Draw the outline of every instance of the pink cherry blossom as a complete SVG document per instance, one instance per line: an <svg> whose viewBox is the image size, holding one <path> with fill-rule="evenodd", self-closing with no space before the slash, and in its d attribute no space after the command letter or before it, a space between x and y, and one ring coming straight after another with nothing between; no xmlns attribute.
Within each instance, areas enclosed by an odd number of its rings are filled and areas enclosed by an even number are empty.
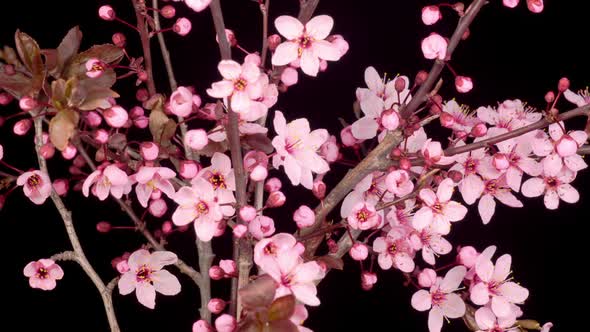
<svg viewBox="0 0 590 332"><path fill-rule="evenodd" d="M285 252L296 250L297 241L291 234L285 233L278 233L270 237L258 241L254 248L254 259L255 263L265 270L267 265L272 265L276 264L276 260Z"/></svg>
<svg viewBox="0 0 590 332"><path fill-rule="evenodd" d="M537 197L544 194L544 203L547 209L553 210L558 208L560 199L571 204L578 202L580 197L578 191L570 184L575 178L576 174L568 169L563 167L562 171L554 176L550 176L545 174L540 177L533 177L524 182L522 186L522 192L525 197Z"/></svg>
<svg viewBox="0 0 590 332"><path fill-rule="evenodd" d="M431 265L436 265L435 256L445 255L451 252L452 246L446 239L429 227L414 232L410 235L410 241L414 250L421 250L423 260Z"/></svg>
<svg viewBox="0 0 590 332"><path fill-rule="evenodd" d="M490 159L483 148L455 156L456 164L450 169L461 172L464 176L459 185L459 190L465 202L470 205L474 203L482 194L484 189L484 181L480 175L482 175L486 178L496 178L501 174L491 165L491 157Z"/></svg>
<svg viewBox="0 0 590 332"><path fill-rule="evenodd" d="M347 218L348 224L351 228L356 229L362 230L373 229L378 227L383 224L383 220L382 215L377 213L373 204L366 202L361 201L356 204L352 209L351 213Z"/></svg>
<svg viewBox="0 0 590 332"><path fill-rule="evenodd" d="M294 17L284 15L278 17L275 21L275 26L280 34L286 38L286 41L278 45L272 57L272 64L276 66L284 66L298 59L304 73L311 76L316 76L320 67L320 60L336 61L340 59L341 55L340 50L328 41L324 40L329 34L332 29L334 23L332 17L325 15L315 16L304 25Z"/></svg>
<svg viewBox="0 0 590 332"><path fill-rule="evenodd" d="M216 196L216 202L221 205L220 208L223 215L230 216L234 214L236 210L230 205L236 201L233 192L236 189L234 171L231 165L231 159L223 153L215 152L211 159L211 166L202 169L197 176L198 178L206 180L213 188ZM194 182L199 180L193 180Z"/></svg>
<svg viewBox="0 0 590 332"><path fill-rule="evenodd" d="M412 224L415 229L421 230L430 225L438 234L447 235L450 231L450 222L455 222L463 219L467 212L467 208L457 202L450 200L454 189L454 185L452 180L448 178L440 183L436 193L430 189L420 189L419 196L425 205L417 211L413 219Z"/></svg>
<svg viewBox="0 0 590 332"><path fill-rule="evenodd" d="M137 183L135 190L138 200L143 207L147 207L147 204L152 194L159 191L162 192L171 198L174 196L175 192L173 185L169 180L175 177L177 173L166 167L152 167L142 166L138 172L130 177L130 180Z"/></svg>
<svg viewBox="0 0 590 332"><path fill-rule="evenodd" d="M523 207L522 202L515 197L510 191L510 188L506 187L505 180L502 178L498 180L494 179L484 181L484 189L478 205L478 210L484 224L487 224L491 219L495 211L496 204L494 198L511 207Z"/></svg>
<svg viewBox="0 0 590 332"><path fill-rule="evenodd" d="M311 226L315 221L315 214L313 210L307 206L306 205L302 205L294 212L293 216L293 220L297 223L298 228L303 228Z"/></svg>
<svg viewBox="0 0 590 332"><path fill-rule="evenodd" d="M131 182L127 174L115 165L107 165L105 168L104 165L89 175L83 183L82 190L84 196L88 197L91 185L93 195L97 196L100 200L104 200L108 197L109 193L116 198L121 198L124 194L128 194L131 190Z"/></svg>
<svg viewBox="0 0 590 332"><path fill-rule="evenodd" d="M432 34L424 39L421 46L424 55L426 59L434 59L445 60L447 52L447 48L448 44L445 38L436 33L432 33Z"/></svg>
<svg viewBox="0 0 590 332"><path fill-rule="evenodd" d="M44 203L46 199L50 196L52 189L52 185L50 180L46 173L38 170L32 170L34 171L29 171L22 174L18 177L16 182L18 186L23 186L23 191L26 196L35 204L40 205Z"/></svg>
<svg viewBox="0 0 590 332"><path fill-rule="evenodd" d="M399 197L402 197L410 193L414 190L414 185L409 176L408 172L403 170L394 170L387 175L385 182L387 186L387 190L393 193Z"/></svg>
<svg viewBox="0 0 590 332"><path fill-rule="evenodd" d="M60 266L51 259L39 259L41 260L29 262L25 267L23 271L24 275L29 278L29 283L30 287L45 290L53 290L56 286L56 280L62 280L64 273Z"/></svg>
<svg viewBox="0 0 590 332"><path fill-rule="evenodd" d="M102 75L106 69L106 64L100 60L96 58L90 58L85 64L86 70L86 75L91 78L97 78L101 76L103 76Z"/></svg>
<svg viewBox="0 0 590 332"><path fill-rule="evenodd" d="M419 290L412 296L411 303L413 308L419 311L424 311L429 310L428 327L430 332L440 332L443 324L443 318L457 318L462 317L465 313L466 308L463 299L458 295L454 293L458 288L462 281L466 273L466 268L462 266L457 266L448 271L444 279L439 279L431 286L429 291L423 290Z"/></svg>
<svg viewBox="0 0 590 332"><path fill-rule="evenodd" d="M328 132L324 129L318 129L311 131L307 120L303 118L295 120L287 124L283 115L280 111L276 111L273 123L277 136L273 138L272 143L276 150L276 154L273 158L273 166L277 169L282 165L286 173L293 185L299 185L300 183L306 188L311 190L313 185L313 180L312 173L323 174L329 170L329 165L317 152L321 145L325 143L329 136Z"/></svg>
<svg viewBox="0 0 590 332"><path fill-rule="evenodd" d="M470 290L470 298L472 302L478 305L486 305L491 299L491 309L497 317L506 317L511 315L512 310L511 303L521 303L525 301L529 293L527 289L511 281L507 280L508 275L510 274L511 258L510 254L505 254L497 259L495 267L488 257L482 255L476 260L475 270L480 281L473 284Z"/></svg>
<svg viewBox="0 0 590 332"><path fill-rule="evenodd" d="M272 235L275 231L274 219L264 216L256 216L248 225L248 231L251 233L253 237L259 240Z"/></svg>
<svg viewBox="0 0 590 332"><path fill-rule="evenodd" d="M178 87L172 94L170 97L170 109L172 113L178 116L185 117L191 113L193 109L193 95L191 91L185 87Z"/></svg>
<svg viewBox="0 0 590 332"><path fill-rule="evenodd" d="M187 6L197 12L203 11L209 5L211 1L212 0L184 0Z"/></svg>
<svg viewBox="0 0 590 332"><path fill-rule="evenodd" d="M482 307L475 312L475 318L476 322L480 329L476 332L517 332L519 328L513 327L516 322L515 316L509 316L505 318L498 318L489 307Z"/></svg>
<svg viewBox="0 0 590 332"><path fill-rule="evenodd" d="M504 171L506 182L511 189L516 192L520 191L523 173L533 176L539 176L542 171L542 165L530 157L532 150L532 146L527 140L510 139L505 141L497 143L496 146L502 155L501 157L509 162L509 167L504 169L499 168L497 163L494 163L496 155L492 161L492 165L499 171Z"/></svg>
<svg viewBox="0 0 590 332"><path fill-rule="evenodd" d="M532 143L533 151L537 156L545 157L542 162L543 170L546 175L553 176L560 172L563 166L574 172L577 172L588 167L588 166L581 156L575 153L573 145L581 146L586 142L588 135L583 131L571 131L564 133L565 129L563 122L554 123L549 126L549 135L539 130L534 137ZM568 142L564 143L565 138Z"/></svg>
<svg viewBox="0 0 590 332"><path fill-rule="evenodd" d="M574 92L568 89L564 91L563 95L568 101L580 107L584 106L590 103L590 93L587 87L585 90L581 90L577 93Z"/></svg>
<svg viewBox="0 0 590 332"><path fill-rule="evenodd" d="M426 25L432 25L439 21L442 17L440 10L438 6L430 5L431 6L427 6L423 7L422 12L422 22Z"/></svg>
<svg viewBox="0 0 590 332"><path fill-rule="evenodd" d="M413 271L415 267L415 264L413 260L414 252L405 234L399 229L393 229L387 233L387 236L383 237L377 237L373 243L373 250L379 254L378 259L379 266L385 270L390 269L392 266L404 272L409 273Z"/></svg>
<svg viewBox="0 0 590 332"><path fill-rule="evenodd" d="M381 172L374 172L368 175L355 186L353 191L348 194L343 201L341 208L341 215L343 219L351 216L353 210L360 202L365 203L365 202L374 207L380 200L388 201L392 200L396 196L388 190L385 173ZM402 191L407 189L407 185L403 184L398 184L403 188ZM377 212L382 219L383 217L383 210Z"/></svg>
<svg viewBox="0 0 590 332"><path fill-rule="evenodd" d="M144 249L140 249L132 253L128 260L129 271L121 275L121 277L118 282L119 293L126 296L135 290L138 301L143 305L151 309L155 309L155 302L156 292L166 295L175 295L180 292L181 286L177 278L173 274L161 268L167 265L173 264L177 261L177 257L174 253L166 251L158 251L151 253Z"/></svg>
<svg viewBox="0 0 590 332"><path fill-rule="evenodd" d="M174 201L179 205L173 214L172 219L175 225L182 226L194 221L194 225L197 236L202 241L210 241L214 235L223 216L220 206L215 200L216 196L212 185L203 179L198 179L193 182L192 187L181 187L174 196Z"/></svg>
<svg viewBox="0 0 590 332"><path fill-rule="evenodd" d="M224 79L221 81L213 83L210 89L207 89L207 93L212 97L217 98L229 98L231 108L234 112L241 113L246 113L250 111L250 108L253 103L252 101L262 97L263 89L262 85L257 83L261 75L260 70L257 65L250 61L246 61L241 65L232 60L223 60L218 64L218 69Z"/></svg>

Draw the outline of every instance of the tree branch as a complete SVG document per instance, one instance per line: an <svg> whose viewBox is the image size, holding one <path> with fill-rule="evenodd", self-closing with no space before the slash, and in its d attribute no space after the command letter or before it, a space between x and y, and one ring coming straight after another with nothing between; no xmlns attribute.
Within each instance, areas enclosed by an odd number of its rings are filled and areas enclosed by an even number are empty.
<svg viewBox="0 0 590 332"><path fill-rule="evenodd" d="M137 28L139 32L143 51L144 59L145 69L147 76L147 85L150 96L154 95L156 92L155 84L153 76L152 67L152 60L150 46L149 33L148 28L145 23L145 17L146 13L145 0L131 0L133 5L136 16L137 22Z"/></svg>
<svg viewBox="0 0 590 332"><path fill-rule="evenodd" d="M118 332L120 331L113 305L111 295L107 290L105 285L88 260L85 255L74 227L70 211L68 211L59 195L52 189L50 197L58 211L64 223L68 237L76 255L64 254L63 258L75 258L75 260L92 281L99 292L101 296L108 320L111 332ZM43 143L43 116L38 116L34 118L35 134L35 149L40 170L49 176L48 168L45 160L41 155L40 150Z"/></svg>
<svg viewBox="0 0 590 332"><path fill-rule="evenodd" d="M300 0L300 8L298 16L299 21L300 21L304 24L308 22L311 18L316 8L319 3L319 0Z"/></svg>

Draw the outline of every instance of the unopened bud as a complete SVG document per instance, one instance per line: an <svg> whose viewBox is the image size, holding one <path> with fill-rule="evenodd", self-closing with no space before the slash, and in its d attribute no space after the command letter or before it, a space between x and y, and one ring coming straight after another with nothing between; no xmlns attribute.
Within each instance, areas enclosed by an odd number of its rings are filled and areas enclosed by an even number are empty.
<svg viewBox="0 0 590 332"><path fill-rule="evenodd" d="M546 93L545 97L544 97L546 102L548 103L552 103L555 99L555 95L553 91L550 91Z"/></svg>
<svg viewBox="0 0 590 332"><path fill-rule="evenodd" d="M114 10L111 6L107 5L105 5L100 7L98 12L100 18L106 21L111 21L115 19L116 17L115 11Z"/></svg>
<svg viewBox="0 0 590 332"><path fill-rule="evenodd" d="M120 48L124 48L126 44L126 38L124 34L119 32L113 34L112 39L113 44Z"/></svg>
<svg viewBox="0 0 590 332"><path fill-rule="evenodd" d="M362 243L358 242L351 247L351 248L349 252L350 256L355 260L360 261L365 260L368 256L368 250L367 246Z"/></svg>
<svg viewBox="0 0 590 332"><path fill-rule="evenodd" d="M406 158L403 158L400 160L399 167L404 170L409 170L411 168L411 164L410 160Z"/></svg>
<svg viewBox="0 0 590 332"><path fill-rule="evenodd" d="M169 19L174 17L176 13L175 9L174 7L170 5L167 5L163 7L162 8L160 11L161 15L166 18Z"/></svg>
<svg viewBox="0 0 590 332"><path fill-rule="evenodd" d="M403 92L406 88L406 81L401 77L399 77L395 79L394 86L395 90L400 93Z"/></svg>
<svg viewBox="0 0 590 332"><path fill-rule="evenodd" d="M278 178L274 177L267 180L264 186L265 191L269 192L270 193L277 191L278 191L281 189L282 185L281 181Z"/></svg>
<svg viewBox="0 0 590 332"><path fill-rule="evenodd" d="M416 85L420 85L424 83L428 77L428 72L421 70L416 75L415 79L415 83Z"/></svg>
<svg viewBox="0 0 590 332"><path fill-rule="evenodd" d="M313 184L312 191L313 195L318 199L323 200L325 196L326 192L326 185L323 181L319 180L315 180Z"/></svg>
<svg viewBox="0 0 590 332"><path fill-rule="evenodd" d="M102 222L97 223L96 228L98 232L103 233L108 233L112 228L111 224L109 222L105 221L100 221Z"/></svg>
<svg viewBox="0 0 590 332"><path fill-rule="evenodd" d="M570 82L568 78L564 77L560 79L558 83L558 90L559 92L563 92L569 89L570 86Z"/></svg>
<svg viewBox="0 0 590 332"><path fill-rule="evenodd" d="M281 42L281 37L277 34L273 34L268 37L268 47L270 51L274 51L276 48Z"/></svg>
<svg viewBox="0 0 590 332"><path fill-rule="evenodd" d="M208 270L210 278L214 280L218 280L223 279L223 278L225 274L221 267L217 266L213 266Z"/></svg>
<svg viewBox="0 0 590 332"><path fill-rule="evenodd" d="M487 133L487 128L485 124L483 123L479 123L473 127L471 131L471 135L475 137L482 137L486 135Z"/></svg>
<svg viewBox="0 0 590 332"><path fill-rule="evenodd" d="M272 191L266 201L266 206L270 208L280 207L280 206L284 205L284 204L286 200L286 196L280 191Z"/></svg>
<svg viewBox="0 0 590 332"><path fill-rule="evenodd" d="M223 300L218 298L214 298L208 301L207 307L213 314L217 314L221 313L224 309L227 303Z"/></svg>

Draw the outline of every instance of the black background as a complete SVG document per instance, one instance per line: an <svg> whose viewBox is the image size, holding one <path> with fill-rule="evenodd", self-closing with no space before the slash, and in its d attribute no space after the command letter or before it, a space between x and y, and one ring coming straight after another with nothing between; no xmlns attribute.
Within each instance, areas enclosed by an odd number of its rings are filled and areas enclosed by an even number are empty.
<svg viewBox="0 0 590 332"><path fill-rule="evenodd" d="M484 8L472 27L470 38L459 46L452 63L458 72L473 77L476 86L470 94L457 96L458 101L472 106L493 105L505 99L519 98L534 106L544 108L543 96L563 76L570 77L574 90L588 85L587 16L590 6L587 1L547 1L544 14L531 14L522 2L515 11L504 8L499 0L494 0ZM574 183L581 193L580 203L570 205L562 203L558 211L546 211L541 199L523 199L525 208L513 209L499 205L492 222L485 227L472 206L466 219L455 225L450 238L455 245L473 245L480 250L491 244L498 245L498 253L512 253L514 276L532 292L523 308L526 317L555 322L555 331L571 331L585 325L582 306L575 304L576 298L585 301L588 295L583 268L587 265L588 175L583 170ZM355 87L364 86L363 71L371 64L381 73L415 75L417 70L430 68L431 62L424 59L419 49L421 39L434 30L448 37L456 22L456 15L447 9L443 11L445 19L433 27L423 27L419 18L424 1L380 1L322 0L316 13L333 15L335 22L333 33L342 34L350 45L350 52L316 79L300 78L300 83L283 95L274 109L284 110L288 119L308 117L313 128L327 128L335 135L341 130L336 117L353 122L352 105ZM91 283L76 265L64 262L65 277L51 293L30 289L21 269L29 262L70 248L62 224L49 201L42 207L33 206L18 189L12 194L0 215L2 262L2 331L106 331L108 327L99 296ZM322 306L311 309L306 326L318 331L336 331L358 329L365 331L427 331L427 314L414 311L410 306L410 298L414 290L403 287L401 274L396 271L379 272L379 284L370 293L360 290L358 265L346 260L346 272L334 271L320 284L319 291ZM55 48L69 28L79 24L84 34L82 50L93 44L108 43L113 32L122 31L128 36L131 55L139 56L138 40L131 30L119 24L101 21L96 14L100 5L110 3L122 17L134 22L130 1L56 1L3 1L0 23L0 44L13 45L13 33L18 28L36 38L42 47ZM72 209L76 227L88 257L105 281L115 276L109 261L125 251L133 251L142 243L141 238L130 232L114 232L107 235L97 234L94 227L99 220L109 220L118 226L129 223L114 203L82 199L74 192L65 202ZM185 38L169 33L168 38L180 85L194 85L200 94L219 77L216 68L218 53L209 11L190 13L182 3L175 3L179 12L188 16L193 23L193 31ZM139 304L133 295L113 297L122 331L189 331L193 322L198 319L198 292L182 274L183 291L175 297L158 296L156 309L152 311ZM255 2L247 0L224 0L223 6L227 26L235 30L240 44L250 51L259 50L261 30L259 10ZM0 143L4 145L6 160L24 169L35 167L31 134L17 138L9 134L13 120L0 130ZM308 192L297 189L287 193L296 195L281 213L272 213L279 228L292 228L291 213L300 203L316 204ZM191 264L197 265L192 231L171 236L169 246ZM297 14L298 0L271 0L270 15ZM168 94L167 85L154 39L155 74L157 87ZM120 103L131 108L132 81L123 81L116 87L124 96ZM346 169L336 165L326 180L332 187ZM453 321L444 331L464 331L463 322ZM222 280L214 291L219 297L230 282ZM213 245L222 252L228 253L227 243L219 241ZM15 104L0 110L1 114L12 114ZM449 83L445 93L452 98L454 87ZM563 102L557 107L564 111L573 105ZM234 60L244 56L234 49ZM581 128L583 122L575 121L573 125ZM450 83L452 78L448 72L444 76ZM67 175L54 168L58 175Z"/></svg>

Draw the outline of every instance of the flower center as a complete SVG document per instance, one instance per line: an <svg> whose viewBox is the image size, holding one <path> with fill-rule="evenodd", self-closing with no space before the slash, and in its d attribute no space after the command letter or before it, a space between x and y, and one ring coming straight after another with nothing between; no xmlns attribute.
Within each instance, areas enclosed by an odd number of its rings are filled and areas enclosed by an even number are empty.
<svg viewBox="0 0 590 332"><path fill-rule="evenodd" d="M273 255L273 257L276 253L276 246L271 242L272 243L268 243L264 248L264 253L268 255Z"/></svg>
<svg viewBox="0 0 590 332"><path fill-rule="evenodd" d="M478 164L479 163L475 160L470 158L464 163L465 173L468 174L475 173L476 168Z"/></svg>
<svg viewBox="0 0 590 332"><path fill-rule="evenodd" d="M208 206L204 201L200 201L200 202L196 204L195 209L199 216L203 215L208 213Z"/></svg>
<svg viewBox="0 0 590 332"><path fill-rule="evenodd" d="M431 294L433 306L442 304L442 302L444 302L446 298L446 294L439 290L436 290L435 292Z"/></svg>
<svg viewBox="0 0 590 332"><path fill-rule="evenodd" d="M247 83L244 79L240 78L234 81L234 89L238 91L242 91L246 88L247 84Z"/></svg>
<svg viewBox="0 0 590 332"><path fill-rule="evenodd" d="M41 279L45 279L48 278L49 272L44 268L42 267L38 269L37 274L37 278Z"/></svg>
<svg viewBox="0 0 590 332"><path fill-rule="evenodd" d="M91 68L91 71L101 72L105 70L104 66L100 63L96 62L98 63L93 64Z"/></svg>
<svg viewBox="0 0 590 332"><path fill-rule="evenodd" d="M313 40L313 38L305 34L300 37L299 38L297 42L299 43L298 54L299 57L301 57L303 50L311 47Z"/></svg>
<svg viewBox="0 0 590 332"><path fill-rule="evenodd" d="M436 202L432 207L433 210L435 210L435 212L441 214L442 212L443 207L441 203L440 202Z"/></svg>
<svg viewBox="0 0 590 332"><path fill-rule="evenodd" d="M41 183L42 181L39 175L35 174L34 174L27 179L27 184L30 188L34 188L38 187Z"/></svg>
<svg viewBox="0 0 590 332"><path fill-rule="evenodd" d="M396 253L397 249L397 247L395 243L391 244L388 248L388 253L392 255L394 255Z"/></svg>
<svg viewBox="0 0 590 332"><path fill-rule="evenodd" d="M148 266L144 265L142 265L136 272L136 280L139 282L149 282L151 281L150 278L152 272L153 272Z"/></svg>
<svg viewBox="0 0 590 332"><path fill-rule="evenodd" d="M554 177L549 177L545 179L546 185L551 188L555 188L559 185L559 181Z"/></svg>
<svg viewBox="0 0 590 332"><path fill-rule="evenodd" d="M217 172L213 173L210 174L208 181L213 185L214 189L223 188L221 189L226 189L226 185L225 180L223 175Z"/></svg>
<svg viewBox="0 0 590 332"><path fill-rule="evenodd" d="M486 192L490 194L495 194L498 189L497 181L495 180L491 180L487 182L485 188Z"/></svg>
<svg viewBox="0 0 590 332"><path fill-rule="evenodd" d="M358 211L356 215L357 219L360 222L366 222L369 218L371 216L371 212L367 210L367 209L363 207L360 211Z"/></svg>

